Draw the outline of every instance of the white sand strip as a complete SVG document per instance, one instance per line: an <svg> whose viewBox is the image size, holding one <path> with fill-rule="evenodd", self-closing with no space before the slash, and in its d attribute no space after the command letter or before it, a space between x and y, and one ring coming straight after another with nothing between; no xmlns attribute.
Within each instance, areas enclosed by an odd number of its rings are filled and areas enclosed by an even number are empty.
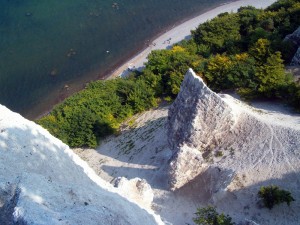
<svg viewBox="0 0 300 225"><path fill-rule="evenodd" d="M173 28L162 35L153 41L150 46L145 49L114 71L112 73L107 79L113 78L119 76L126 76L129 67L134 68L142 68L147 59L148 54L153 50L162 49L166 49L176 43L186 38L190 38L190 31L196 29L198 25L207 21L213 18L221 13L228 12L235 12L242 6L247 6L251 5L257 8L265 8L275 2L276 0L241 0L222 5L211 10L198 16L183 23Z"/></svg>

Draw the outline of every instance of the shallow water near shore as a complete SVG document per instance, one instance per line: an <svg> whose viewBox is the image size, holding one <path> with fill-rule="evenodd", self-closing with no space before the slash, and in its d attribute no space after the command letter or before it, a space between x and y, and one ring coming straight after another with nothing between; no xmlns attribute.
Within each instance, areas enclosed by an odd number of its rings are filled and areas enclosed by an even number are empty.
<svg viewBox="0 0 300 225"><path fill-rule="evenodd" d="M0 103L30 119L34 118L70 94L83 88L85 83L103 77L108 74L117 66L146 46L153 37L185 19L200 14L208 9L229 1L225 0L121 0L117 1L113 0L53 0L49 1L43 0L0 0Z"/></svg>

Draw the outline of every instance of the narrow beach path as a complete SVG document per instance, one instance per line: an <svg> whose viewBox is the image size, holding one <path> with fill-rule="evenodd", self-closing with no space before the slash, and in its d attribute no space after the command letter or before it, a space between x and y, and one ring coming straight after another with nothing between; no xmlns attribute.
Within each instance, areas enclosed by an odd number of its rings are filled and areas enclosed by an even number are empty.
<svg viewBox="0 0 300 225"><path fill-rule="evenodd" d="M128 68L135 68L141 70L147 60L147 57L152 50L163 49L170 48L173 44L177 43L182 40L190 38L190 31L196 29L198 25L207 21L217 16L218 14L226 12L236 12L240 7L245 6L253 6L257 8L265 8L275 2L277 0L263 0L265 1L257 0L241 0L221 5L209 11L191 19L177 26L166 32L160 36L150 43L148 47L129 60L110 74L107 79L111 79L120 76L125 76L129 73Z"/></svg>

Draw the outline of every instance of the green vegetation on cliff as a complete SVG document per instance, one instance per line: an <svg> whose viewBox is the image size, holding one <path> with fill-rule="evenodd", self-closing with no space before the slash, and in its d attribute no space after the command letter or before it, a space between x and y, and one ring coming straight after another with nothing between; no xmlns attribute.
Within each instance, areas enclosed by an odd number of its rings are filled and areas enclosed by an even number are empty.
<svg viewBox="0 0 300 225"><path fill-rule="evenodd" d="M147 84L145 79L129 77L125 79L118 78L118 79L106 81L98 81L90 83L86 89L72 96L59 105L49 114L38 121L42 126L46 128L55 136L72 147L84 146L85 147L96 147L100 138L114 133L119 127L120 123L133 114L149 109L157 104L154 90Z"/></svg>
<svg viewBox="0 0 300 225"><path fill-rule="evenodd" d="M296 50L296 46L289 42L283 42L284 37L297 29L300 23L300 3L296 0L280 0L265 10L257 9L250 7L241 7L237 13L223 13L211 20L200 25L196 30L192 31L192 39L188 41L183 41L169 50L160 50L152 51L148 58L145 68L142 73L133 73L129 78L93 82L84 90L69 98L55 108L49 115L37 121L54 135L72 147L83 146L93 147L97 146L99 139L117 131L122 121L135 113L141 112L156 105L159 98L174 99L180 90L180 85L189 66L215 91L234 89L243 97L248 99L257 98L277 98L285 100L300 111L300 88L284 70L284 63L289 63Z"/></svg>
<svg viewBox="0 0 300 225"><path fill-rule="evenodd" d="M231 217L222 213L220 214L215 210L217 209L211 206L209 206L205 208L198 208L196 213L196 218L193 218L193 221L198 225L235 225L234 221L233 223Z"/></svg>
<svg viewBox="0 0 300 225"><path fill-rule="evenodd" d="M290 205L290 203L295 200L292 196L290 192L279 188L278 186L271 185L269 186L262 186L259 191L258 194L259 198L261 198L265 207L272 209L275 205L286 202L289 207Z"/></svg>

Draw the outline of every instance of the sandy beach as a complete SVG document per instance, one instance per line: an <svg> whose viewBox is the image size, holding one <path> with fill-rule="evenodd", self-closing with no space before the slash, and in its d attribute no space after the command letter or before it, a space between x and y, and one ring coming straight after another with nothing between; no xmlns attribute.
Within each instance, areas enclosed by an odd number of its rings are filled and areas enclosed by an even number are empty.
<svg viewBox="0 0 300 225"><path fill-rule="evenodd" d="M176 43L180 42L182 40L190 38L191 32L189 31L196 29L198 25L207 21L213 18L221 13L228 12L235 12L242 6L247 6L251 5L257 8L265 8L275 2L275 0L267 0L263 1L257 0L241 0L221 5L209 11L191 19L177 26L166 32L160 36L150 43L148 47L129 60L110 74L106 79L111 79L120 76L122 77L128 75L128 68L136 69L141 70L147 60L147 57L152 50L165 49L169 48Z"/></svg>
<svg viewBox="0 0 300 225"><path fill-rule="evenodd" d="M238 1L235 1L221 5L184 22L178 25L167 31L150 42L149 46L143 50L139 52L134 56L120 66L110 72L107 73L108 75L100 78L103 79L111 79L115 78L119 76L123 77L129 73L128 68L136 69L141 70L147 60L147 57L152 50L165 49L169 48L176 43L180 42L182 40L187 39L191 37L191 30L196 29L198 25L211 19L221 13L228 12L235 12L242 6L246 6L250 5L259 8L265 8L275 2L277 0L267 0L263 1L255 0L242 0ZM41 104L34 110L31 109L27 114L27 118L32 119L38 119L47 114L52 110L54 106L60 102L65 98L73 93L80 91L82 88L82 82L79 82L79 85L73 84L70 83L71 89L67 91L64 90L62 94L60 90L59 96L48 96L48 100L43 102L48 104ZM60 96L65 95L62 97Z"/></svg>

